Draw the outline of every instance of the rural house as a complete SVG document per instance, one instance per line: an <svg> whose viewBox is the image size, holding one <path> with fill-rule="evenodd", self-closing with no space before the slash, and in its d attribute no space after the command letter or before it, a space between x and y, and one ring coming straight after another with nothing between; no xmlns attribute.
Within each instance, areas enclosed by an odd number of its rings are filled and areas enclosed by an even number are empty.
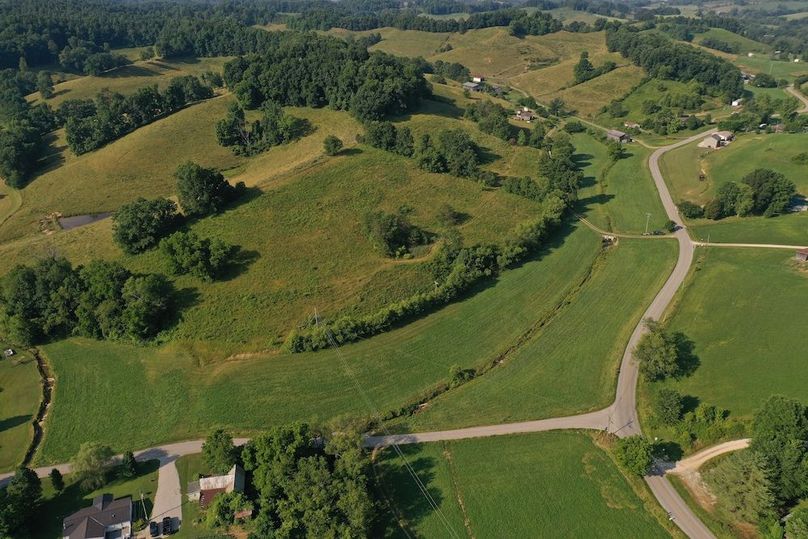
<svg viewBox="0 0 808 539"><path fill-rule="evenodd" d="M199 502L201 508L205 508L209 505L215 496L220 493L243 492L245 484L245 471L239 466L235 464L226 475L218 476L204 477L188 484L187 493L189 500Z"/></svg>
<svg viewBox="0 0 808 539"><path fill-rule="evenodd" d="M464 90L472 91L477 92L481 91L481 87L479 83L473 82L466 82L462 85Z"/></svg>
<svg viewBox="0 0 808 539"><path fill-rule="evenodd" d="M478 75L474 75L473 77L472 75L472 82L475 83L481 83L485 80L483 76Z"/></svg>
<svg viewBox="0 0 808 539"><path fill-rule="evenodd" d="M628 134L621 131L612 129L607 131L606 136L608 140L613 140L620 143L626 143L631 142L631 138Z"/></svg>
<svg viewBox="0 0 808 539"><path fill-rule="evenodd" d="M708 136L697 145L702 148L709 148L716 149L725 146L734 139L734 134L729 131L719 131Z"/></svg>
<svg viewBox="0 0 808 539"><path fill-rule="evenodd" d="M63 520L63 539L129 539L133 537L132 526L133 504L130 496L118 499L113 499L113 495L107 493L94 498L92 506L82 509Z"/></svg>
<svg viewBox="0 0 808 539"><path fill-rule="evenodd" d="M530 109L526 107L521 108L516 110L515 114L515 118L518 120L529 122L535 119L536 117L535 113Z"/></svg>
<svg viewBox="0 0 808 539"><path fill-rule="evenodd" d="M804 262L808 261L808 248L804 248L796 251L795 258L797 261Z"/></svg>

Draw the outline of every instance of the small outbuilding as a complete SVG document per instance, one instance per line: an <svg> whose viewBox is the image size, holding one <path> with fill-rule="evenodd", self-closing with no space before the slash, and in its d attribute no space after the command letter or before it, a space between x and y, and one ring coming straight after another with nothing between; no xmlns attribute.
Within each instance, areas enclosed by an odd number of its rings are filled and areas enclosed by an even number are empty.
<svg viewBox="0 0 808 539"><path fill-rule="evenodd" d="M473 92L477 92L481 91L481 86L479 83L475 82L466 82L462 85L464 90L473 91Z"/></svg>
<svg viewBox="0 0 808 539"><path fill-rule="evenodd" d="M6 357L11 357L15 355L16 353L14 349L8 348L10 349L6 349L3 351L3 355Z"/></svg>
<svg viewBox="0 0 808 539"><path fill-rule="evenodd" d="M606 134L608 140L613 140L620 143L626 143L631 142L631 137L627 133L617 130L608 130Z"/></svg>
<svg viewBox="0 0 808 539"><path fill-rule="evenodd" d="M515 115L515 119L523 121L530 122L537 117L535 113L530 109L526 107L522 107L516 110Z"/></svg>
<svg viewBox="0 0 808 539"><path fill-rule="evenodd" d="M212 502L216 495L220 493L243 492L245 485L245 471L238 465L234 465L226 475L199 478L199 480L189 483L187 489L187 495L190 501L199 501L200 507L205 508Z"/></svg>
<svg viewBox="0 0 808 539"><path fill-rule="evenodd" d="M808 248L804 248L796 251L795 258L797 261L802 262L808 262Z"/></svg>
<svg viewBox="0 0 808 539"><path fill-rule="evenodd" d="M737 98L739 99L736 99L731 102L731 106L735 108L740 107L743 102L743 99L741 98Z"/></svg>
<svg viewBox="0 0 808 539"><path fill-rule="evenodd" d="M473 75L472 78L472 82L476 83L480 83L484 82L485 78L483 76L479 75Z"/></svg>
<svg viewBox="0 0 808 539"><path fill-rule="evenodd" d="M722 143L725 144L730 142L734 140L735 136L733 132L727 131L717 131L713 136Z"/></svg>

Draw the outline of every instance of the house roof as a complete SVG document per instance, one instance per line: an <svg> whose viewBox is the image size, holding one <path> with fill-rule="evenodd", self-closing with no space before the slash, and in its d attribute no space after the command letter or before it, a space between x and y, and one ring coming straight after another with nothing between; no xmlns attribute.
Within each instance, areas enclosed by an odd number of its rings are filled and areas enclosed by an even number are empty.
<svg viewBox="0 0 808 539"><path fill-rule="evenodd" d="M63 520L63 537L71 539L89 539L104 538L107 527L131 522L132 510L132 500L130 496L114 500L112 494L104 494L95 498L92 506L84 508L69 516Z"/></svg>
<svg viewBox="0 0 808 539"><path fill-rule="evenodd" d="M612 129L607 131L607 135L609 136L621 138L627 136L627 134L621 131Z"/></svg>
<svg viewBox="0 0 808 539"><path fill-rule="evenodd" d="M479 84L474 82L467 82L463 83L463 85L464 88L470 88L468 89L478 88L479 86Z"/></svg>
<svg viewBox="0 0 808 539"><path fill-rule="evenodd" d="M727 140L733 137L734 136L732 132L730 131L719 131L714 134L714 136L718 137L722 140Z"/></svg>
<svg viewBox="0 0 808 539"><path fill-rule="evenodd" d="M224 488L230 491L234 489L243 489L244 470L239 465L234 465L226 475L199 478L199 487L200 491Z"/></svg>
<svg viewBox="0 0 808 539"><path fill-rule="evenodd" d="M213 488L211 489L205 489L201 490L200 494L199 503L200 507L204 509L211 503L217 494L226 492L226 488Z"/></svg>

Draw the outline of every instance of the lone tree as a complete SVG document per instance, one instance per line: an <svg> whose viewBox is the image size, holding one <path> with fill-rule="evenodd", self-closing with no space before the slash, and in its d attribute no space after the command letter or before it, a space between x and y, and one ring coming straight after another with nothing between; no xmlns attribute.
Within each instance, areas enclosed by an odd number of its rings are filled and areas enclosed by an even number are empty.
<svg viewBox="0 0 808 539"><path fill-rule="evenodd" d="M137 463L133 454L131 451L127 451L123 456L121 464L121 470L120 475L124 478L134 478L137 474Z"/></svg>
<svg viewBox="0 0 808 539"><path fill-rule="evenodd" d="M619 439L616 443L614 449L615 456L620 464L630 472L640 476L646 475L649 471L653 461L652 450L652 445L648 440L639 435L635 435L625 438Z"/></svg>
<svg viewBox="0 0 808 539"><path fill-rule="evenodd" d="M55 491L59 492L64 489L64 485L65 486L63 477L61 473L57 468L53 468L49 475L52 485Z"/></svg>
<svg viewBox="0 0 808 539"><path fill-rule="evenodd" d="M336 155L340 152L343 147L343 142L337 137L333 135L328 135L324 140L324 150L327 155L332 156Z"/></svg>
<svg viewBox="0 0 808 539"><path fill-rule="evenodd" d="M41 483L35 472L22 466L16 472L5 489L0 489L0 537L13 537L26 536L24 528L34 515L41 498L42 492Z"/></svg>
<svg viewBox="0 0 808 539"><path fill-rule="evenodd" d="M683 408L682 396L675 390L668 388L662 388L655 396L652 403L654 416L662 423L666 425L672 425L680 420Z"/></svg>
<svg viewBox="0 0 808 539"><path fill-rule="evenodd" d="M205 463L212 473L225 474L236 462L236 452L231 435L222 429L217 429L208 436L202 447L203 458Z"/></svg>
<svg viewBox="0 0 808 539"><path fill-rule="evenodd" d="M180 204L187 215L196 216L202 216L217 213L234 197L235 189L225 179L221 173L189 161L179 166L174 174L177 180L178 197Z"/></svg>
<svg viewBox="0 0 808 539"><path fill-rule="evenodd" d="M86 442L81 445L79 450L73 461L73 471L81 481L81 488L86 491L90 491L99 488L105 484L107 479L107 475L114 464L114 453L110 447L96 442Z"/></svg>
<svg viewBox="0 0 808 539"><path fill-rule="evenodd" d="M661 379L678 374L680 369L679 362L679 352L675 336L665 332L657 321L647 319L645 323L648 331L642 338L634 350L635 355L640 364L640 370L647 380L652 381Z"/></svg>

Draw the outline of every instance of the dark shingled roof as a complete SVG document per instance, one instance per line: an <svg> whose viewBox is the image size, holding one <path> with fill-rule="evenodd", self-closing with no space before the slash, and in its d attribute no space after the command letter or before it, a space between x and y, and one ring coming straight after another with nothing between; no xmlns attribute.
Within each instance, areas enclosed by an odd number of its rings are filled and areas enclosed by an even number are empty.
<svg viewBox="0 0 808 539"><path fill-rule="evenodd" d="M112 494L104 494L95 498L92 506L82 509L63 520L63 537L71 539L87 539L104 538L106 527L130 522L132 514L132 500L130 496L114 500Z"/></svg>

